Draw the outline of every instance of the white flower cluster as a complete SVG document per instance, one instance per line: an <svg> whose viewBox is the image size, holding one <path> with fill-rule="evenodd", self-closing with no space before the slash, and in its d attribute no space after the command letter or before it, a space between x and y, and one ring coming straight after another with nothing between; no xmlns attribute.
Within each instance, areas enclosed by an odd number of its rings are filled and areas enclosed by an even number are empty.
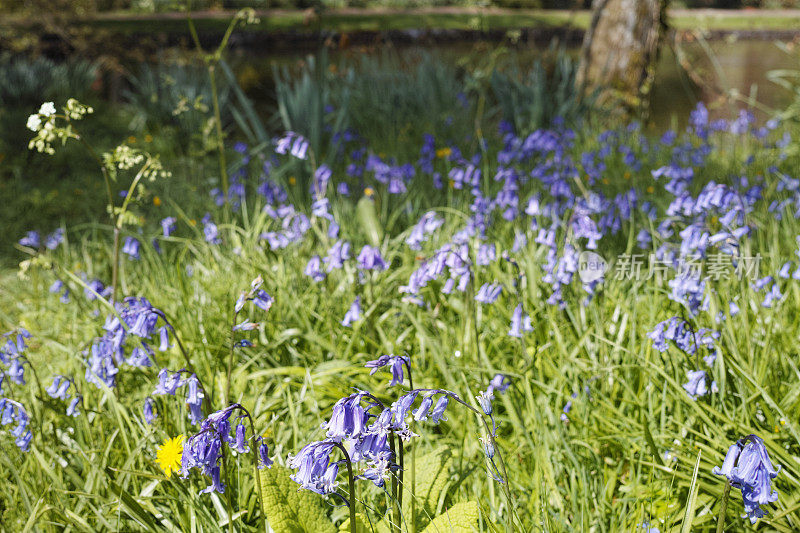
<svg viewBox="0 0 800 533"><path fill-rule="evenodd" d="M78 138L68 123L66 126L58 126L56 122L57 118L62 118L68 120L81 120L85 115L93 112L93 108L85 105L72 98L67 101L64 111L64 115L57 115L57 111L53 102L46 102L41 105L38 112L29 116L26 125L28 129L36 133L29 143L29 149L35 149L39 152L51 155L55 152L52 144L57 138L64 142L71 137Z"/></svg>

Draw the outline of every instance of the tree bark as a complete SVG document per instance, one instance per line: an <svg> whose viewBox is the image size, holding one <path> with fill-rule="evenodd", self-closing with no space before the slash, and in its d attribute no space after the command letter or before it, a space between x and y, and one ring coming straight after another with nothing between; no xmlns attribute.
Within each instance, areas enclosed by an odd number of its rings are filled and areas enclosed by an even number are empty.
<svg viewBox="0 0 800 533"><path fill-rule="evenodd" d="M659 43L665 27L663 22L667 0L594 0L592 7L592 18L590 27L585 36L581 53L581 62L577 80L589 94L596 91L600 104L624 109L629 112L641 112L647 108L649 90L652 82Z"/></svg>

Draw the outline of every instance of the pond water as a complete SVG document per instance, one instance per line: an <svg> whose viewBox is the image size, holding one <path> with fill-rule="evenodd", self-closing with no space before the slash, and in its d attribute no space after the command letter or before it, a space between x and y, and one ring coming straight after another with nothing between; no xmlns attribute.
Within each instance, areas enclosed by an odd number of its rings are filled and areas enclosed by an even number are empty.
<svg viewBox="0 0 800 533"><path fill-rule="evenodd" d="M702 100L716 117L732 117L743 107L750 107L761 120L790 103L791 93L768 79L768 75L772 70L800 68L800 52L788 52L772 40L727 38L712 41L694 40L676 45L665 45L661 51L654 82L648 128L655 132L685 126L690 110ZM411 64L427 53L448 64L474 66L486 61L486 57L498 48L496 43L476 42L415 45L394 45L384 43L376 46L329 49L331 63L357 64L359 56L388 57L401 64ZM234 56L233 64L243 85L260 106L268 107L271 99L272 67L297 65L309 54L308 50L283 51L272 54L240 49ZM548 51L549 47L531 44L510 47L504 57L511 58L522 66L539 58ZM568 47L567 52L577 58L579 46ZM783 42L791 48L794 44Z"/></svg>

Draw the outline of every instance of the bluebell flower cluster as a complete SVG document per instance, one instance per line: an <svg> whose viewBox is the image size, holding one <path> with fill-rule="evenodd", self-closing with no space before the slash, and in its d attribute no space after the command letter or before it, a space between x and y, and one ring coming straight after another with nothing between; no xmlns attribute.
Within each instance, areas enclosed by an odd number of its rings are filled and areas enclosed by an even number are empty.
<svg viewBox="0 0 800 533"><path fill-rule="evenodd" d="M742 517L747 518L754 524L766 514L764 507L778 500L778 493L772 489L772 482L777 476L780 471L780 465L776 469L772 463L763 440L755 435L749 435L730 446L722 466L713 468L713 474L726 477L730 484L741 491L745 513Z"/></svg>
<svg viewBox="0 0 800 533"><path fill-rule="evenodd" d="M16 424L9 432L14 437L16 446L27 453L32 438L32 434L29 428L30 417L21 403L5 396L7 385L4 381L8 380L17 385L25 385L24 365L29 364L25 356L25 352L28 348L26 340L32 337L30 333L22 328L3 334L0 338L0 363L4 368L0 373L0 425L5 426Z"/></svg>
<svg viewBox="0 0 800 533"><path fill-rule="evenodd" d="M225 487L221 479L221 463L225 444L231 450L239 454L251 453L251 446L255 447L258 457L258 468L269 468L273 463L269 456L269 448L261 435L249 435L245 421L252 423L250 413L241 405L237 403L210 414L200 425L200 431L186 440L181 461L182 477L187 478L191 469L198 469L202 474L211 478L211 483L200 494L213 492L224 493Z"/></svg>
<svg viewBox="0 0 800 533"><path fill-rule="evenodd" d="M60 375L54 376L52 384L46 390L47 394L54 399L59 399L65 401L70 400L65 411L68 416L76 417L80 415L80 408L84 397L78 392L77 387L73 379Z"/></svg>
<svg viewBox="0 0 800 533"><path fill-rule="evenodd" d="M135 367L152 367L154 360L153 344L158 340L158 349L163 352L169 348L169 336L174 334L173 327L167 322L164 313L153 306L146 298L126 297L122 302L114 303L115 311L107 316L103 327L104 333L92 345L87 354L87 367L85 379L99 388L115 386L120 365L125 364Z"/></svg>

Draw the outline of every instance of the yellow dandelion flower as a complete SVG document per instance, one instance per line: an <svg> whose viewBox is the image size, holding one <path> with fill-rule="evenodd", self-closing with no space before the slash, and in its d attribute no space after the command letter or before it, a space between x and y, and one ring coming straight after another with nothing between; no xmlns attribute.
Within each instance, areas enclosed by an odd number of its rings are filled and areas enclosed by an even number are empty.
<svg viewBox="0 0 800 533"><path fill-rule="evenodd" d="M296 178L294 176L290 176L288 181L290 185L295 185L296 183Z"/></svg>
<svg viewBox="0 0 800 533"><path fill-rule="evenodd" d="M452 153L452 149L448 147L444 148L443 148L436 150L436 157L441 158L439 159L449 157Z"/></svg>
<svg viewBox="0 0 800 533"><path fill-rule="evenodd" d="M625 180L629 180L631 177L631 173L626 171L624 174L624 178Z"/></svg>
<svg viewBox="0 0 800 533"><path fill-rule="evenodd" d="M650 194L654 193L654 189L655 190L653 186L648 186L646 190L646 192Z"/></svg>
<svg viewBox="0 0 800 533"><path fill-rule="evenodd" d="M165 473L166 477L170 477L172 473L180 470L181 466L181 460L183 448L184 435L179 435L172 439L167 438L164 442L162 446L158 447L156 461Z"/></svg>
<svg viewBox="0 0 800 533"><path fill-rule="evenodd" d="M154 196L153 200L153 204L156 206L160 206L162 202L159 196Z"/></svg>
<svg viewBox="0 0 800 533"><path fill-rule="evenodd" d="M136 137L132 136L129 136L128 139L127 138L129 144L135 144L137 141Z"/></svg>
<svg viewBox="0 0 800 533"><path fill-rule="evenodd" d="M374 191L371 187L367 187L364 189L364 193L366 196L370 196L370 197L374 195Z"/></svg>

